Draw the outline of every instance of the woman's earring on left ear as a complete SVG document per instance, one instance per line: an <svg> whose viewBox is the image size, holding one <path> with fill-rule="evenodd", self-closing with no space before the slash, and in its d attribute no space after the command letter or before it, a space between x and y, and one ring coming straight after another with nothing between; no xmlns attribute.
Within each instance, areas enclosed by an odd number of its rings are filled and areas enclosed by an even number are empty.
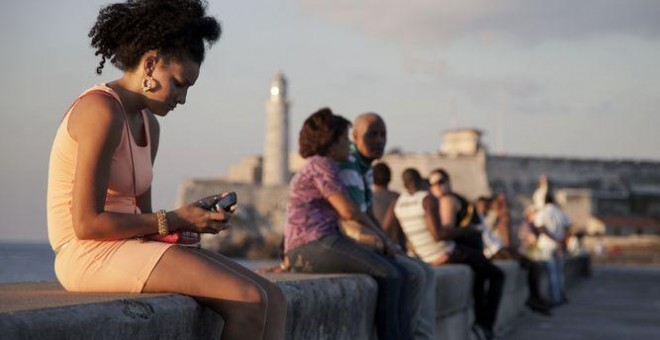
<svg viewBox="0 0 660 340"><path fill-rule="evenodd" d="M153 88L153 84L152 79L151 77L145 77L142 82L142 88L144 92L148 92L149 91Z"/></svg>

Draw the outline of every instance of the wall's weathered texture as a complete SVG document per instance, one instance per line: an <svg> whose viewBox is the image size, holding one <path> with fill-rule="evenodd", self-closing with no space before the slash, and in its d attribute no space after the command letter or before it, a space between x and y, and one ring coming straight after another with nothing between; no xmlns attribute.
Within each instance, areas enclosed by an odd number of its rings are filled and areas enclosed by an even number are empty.
<svg viewBox="0 0 660 340"><path fill-rule="evenodd" d="M0 338L6 339L220 339L223 322L217 314L199 305L190 297L171 294L91 294L67 293L56 283L45 282L41 283L8 284L0 285ZM364 275L331 275L271 274L266 276L279 285L285 294L288 307L286 339L374 339L374 324L377 284L371 277ZM434 268L437 280L436 325L439 339L470 340L470 328L474 319L471 292L472 274L469 268L460 264ZM527 293L523 270L515 262L497 262L498 266L504 270L506 277L504 292L497 319L497 331L501 332L511 326L523 309ZM589 273L589 257L581 257L567 262L567 279L569 286Z"/></svg>

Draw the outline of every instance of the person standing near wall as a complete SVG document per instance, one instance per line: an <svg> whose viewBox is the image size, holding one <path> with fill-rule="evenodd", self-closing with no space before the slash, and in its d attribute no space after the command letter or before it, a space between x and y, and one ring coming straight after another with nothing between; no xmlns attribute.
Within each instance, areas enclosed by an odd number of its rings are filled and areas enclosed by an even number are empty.
<svg viewBox="0 0 660 340"><path fill-rule="evenodd" d="M550 293L553 304L557 305L568 301L565 293L564 264L565 252L564 247L565 237L570 226L571 222L569 218L555 202L552 191L547 191L543 205L536 213L534 220L534 225L537 231L538 235L537 245L540 252L540 259L544 261L548 268L550 288Z"/></svg>

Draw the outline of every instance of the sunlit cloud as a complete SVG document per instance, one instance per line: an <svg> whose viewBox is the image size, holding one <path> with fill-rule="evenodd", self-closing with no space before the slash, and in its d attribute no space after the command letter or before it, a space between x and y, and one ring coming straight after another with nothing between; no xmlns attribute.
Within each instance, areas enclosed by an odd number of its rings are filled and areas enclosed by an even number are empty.
<svg viewBox="0 0 660 340"><path fill-rule="evenodd" d="M410 0L406 1L382 0L300 0L302 8L340 23L347 24L364 32L406 44L434 44L438 46L447 45L461 39L480 39L486 41L504 41L525 45L532 45L551 40L571 40L588 39L612 35L628 35L657 40L660 33L660 3L656 0L555 0L551 1L533 0Z"/></svg>

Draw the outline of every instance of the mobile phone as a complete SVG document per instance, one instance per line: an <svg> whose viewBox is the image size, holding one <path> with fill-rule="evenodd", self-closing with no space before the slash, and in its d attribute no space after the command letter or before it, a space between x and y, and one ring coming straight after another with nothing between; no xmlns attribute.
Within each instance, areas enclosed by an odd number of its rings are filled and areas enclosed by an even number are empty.
<svg viewBox="0 0 660 340"><path fill-rule="evenodd" d="M217 211L223 210L227 212L232 212L236 209L237 201L237 196L235 192L231 192L222 198L218 199L214 205L213 206L214 210Z"/></svg>

